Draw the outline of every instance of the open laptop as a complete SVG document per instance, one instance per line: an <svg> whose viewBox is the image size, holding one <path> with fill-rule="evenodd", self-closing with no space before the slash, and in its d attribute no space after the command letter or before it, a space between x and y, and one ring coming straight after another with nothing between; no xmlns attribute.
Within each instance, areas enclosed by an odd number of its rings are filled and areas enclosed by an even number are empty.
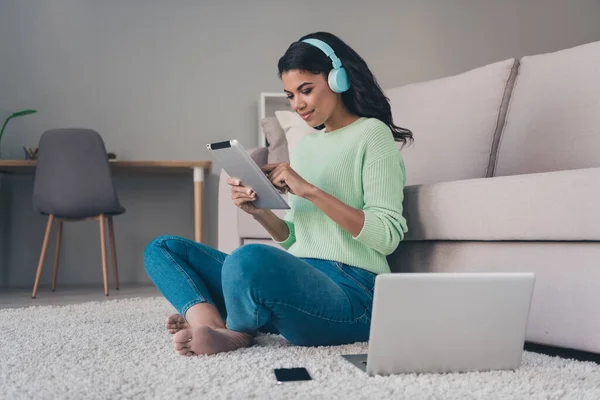
<svg viewBox="0 0 600 400"><path fill-rule="evenodd" d="M372 376L405 373L436 373L517 369L521 362L535 278L533 273L466 273L392 273L377 275L375 283L373 308L368 349L368 354L342 355L346 359Z"/></svg>

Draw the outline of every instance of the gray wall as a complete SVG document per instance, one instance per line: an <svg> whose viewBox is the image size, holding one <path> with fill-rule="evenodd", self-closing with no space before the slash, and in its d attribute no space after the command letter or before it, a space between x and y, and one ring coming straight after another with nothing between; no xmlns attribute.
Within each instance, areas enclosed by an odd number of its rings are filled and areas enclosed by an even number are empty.
<svg viewBox="0 0 600 400"><path fill-rule="evenodd" d="M78 126L94 128L103 135L108 149L124 160L188 160L209 159L204 143L236 137L246 147L256 146L257 99L261 91L282 91L282 86L276 75L276 63L289 44L303 34L317 30L328 30L341 36L365 58L384 88L450 75L499 60L562 49L600 39L600 1L529 0L347 1L185 1L1 0L0 5L0 117L19 108L37 108L40 113L11 122L2 143L2 158L22 158L21 145L35 146L42 132L49 128ZM115 219L121 283L147 282L141 255L147 242L162 232L193 237L191 177L123 177L117 179L118 190L128 213ZM31 212L32 177L4 177L0 191L0 286L32 287L46 219ZM98 223L84 222L65 226L59 285L101 283ZM217 246L217 182L219 170L217 165L206 181L205 230L206 244ZM49 253L41 284L50 282L53 251Z"/></svg>

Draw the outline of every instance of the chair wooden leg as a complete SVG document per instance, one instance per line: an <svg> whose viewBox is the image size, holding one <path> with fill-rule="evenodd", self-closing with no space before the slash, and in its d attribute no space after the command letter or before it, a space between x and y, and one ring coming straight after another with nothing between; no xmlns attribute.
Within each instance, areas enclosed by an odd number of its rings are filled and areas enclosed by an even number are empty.
<svg viewBox="0 0 600 400"><path fill-rule="evenodd" d="M102 271L104 283L104 287L105 295L108 296L109 294L108 285L107 260L106 247L106 243L105 236L106 238L105 225L105 218L104 214L99 215L100 227L101 250L102 258Z"/></svg>
<svg viewBox="0 0 600 400"><path fill-rule="evenodd" d="M54 215L50 214L48 220L46 230L41 252L37 270L34 286L32 294L32 298L35 298L37 293L39 282L43 268L43 265L47 250L50 235L54 219Z"/></svg>
<svg viewBox="0 0 600 400"><path fill-rule="evenodd" d="M114 273L115 284L116 290L120 290L119 289L118 270L117 263L116 249L115 240L113 220L113 216L109 216L108 219L109 231L111 251L112 261Z"/></svg>
<svg viewBox="0 0 600 400"><path fill-rule="evenodd" d="M54 262L53 268L52 289L53 293L56 289L57 273L60 255L61 238L62 234L63 220L58 222L57 232Z"/></svg>

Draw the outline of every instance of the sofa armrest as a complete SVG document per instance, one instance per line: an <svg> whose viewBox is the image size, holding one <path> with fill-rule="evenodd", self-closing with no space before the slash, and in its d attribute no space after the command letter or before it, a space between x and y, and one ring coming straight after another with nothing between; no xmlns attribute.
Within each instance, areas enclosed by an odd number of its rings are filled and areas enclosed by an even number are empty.
<svg viewBox="0 0 600 400"><path fill-rule="evenodd" d="M233 203L231 199L231 189L227 182L228 175L224 169L222 169L220 175L219 181L218 198L218 250L229 254L241 245L241 239L239 234L238 215L239 209ZM246 149L252 158L259 166L267 163L268 152L268 148L264 147L252 148Z"/></svg>
<svg viewBox="0 0 600 400"><path fill-rule="evenodd" d="M405 187L404 214L409 226L404 240L455 240L500 241L504 240L529 241L600 241L600 184L600 168L582 169L465 180Z"/></svg>

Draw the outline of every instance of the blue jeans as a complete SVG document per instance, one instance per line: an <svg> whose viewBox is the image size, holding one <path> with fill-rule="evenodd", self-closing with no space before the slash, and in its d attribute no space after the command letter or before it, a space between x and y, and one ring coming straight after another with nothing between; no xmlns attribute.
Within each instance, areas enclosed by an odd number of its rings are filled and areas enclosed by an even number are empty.
<svg viewBox="0 0 600 400"><path fill-rule="evenodd" d="M144 259L146 271L158 289L183 317L191 305L206 302L215 306L230 329L254 335L258 332L279 333L292 344L306 346L335 345L368 341L369 335L374 285L376 274L362 269L333 261L310 258L299 258L280 248L261 244L247 244L233 251L230 255L184 238L173 236L160 236L152 241L145 250Z"/></svg>

